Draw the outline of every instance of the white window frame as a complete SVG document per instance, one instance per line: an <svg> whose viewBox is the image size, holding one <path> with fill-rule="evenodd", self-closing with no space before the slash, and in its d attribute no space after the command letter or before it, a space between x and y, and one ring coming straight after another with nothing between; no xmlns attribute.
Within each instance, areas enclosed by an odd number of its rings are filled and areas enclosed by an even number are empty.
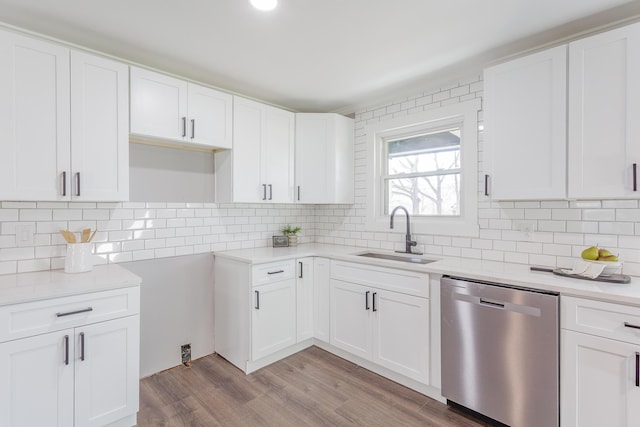
<svg viewBox="0 0 640 427"><path fill-rule="evenodd" d="M385 141L419 132L423 133L449 126L459 126L461 130L461 140L460 153L461 159L460 216L412 216L412 233L421 234L477 237L479 233L478 214L478 113L481 107L479 98L414 114L383 121L365 127L367 143L367 199L365 228L369 231L390 231L389 222L389 215L384 213L385 195L382 174L386 169Z"/></svg>

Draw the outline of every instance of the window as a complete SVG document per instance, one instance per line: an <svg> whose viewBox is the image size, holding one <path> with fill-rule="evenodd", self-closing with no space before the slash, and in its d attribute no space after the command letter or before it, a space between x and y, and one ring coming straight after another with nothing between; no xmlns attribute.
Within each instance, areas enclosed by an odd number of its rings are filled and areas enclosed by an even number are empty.
<svg viewBox="0 0 640 427"><path fill-rule="evenodd" d="M414 233L466 236L478 236L477 203L478 190L477 181L477 116L480 106L478 99L374 124L366 128L367 144L367 229L378 231L389 230L389 212L397 206L404 206L411 214Z"/></svg>
<svg viewBox="0 0 640 427"><path fill-rule="evenodd" d="M432 216L436 215L460 216L460 127L428 133L408 136L398 139L390 139L383 142L386 153L386 168L381 177L383 181L381 187L385 189L385 200L384 211L387 215L395 206L403 206L414 215Z"/></svg>

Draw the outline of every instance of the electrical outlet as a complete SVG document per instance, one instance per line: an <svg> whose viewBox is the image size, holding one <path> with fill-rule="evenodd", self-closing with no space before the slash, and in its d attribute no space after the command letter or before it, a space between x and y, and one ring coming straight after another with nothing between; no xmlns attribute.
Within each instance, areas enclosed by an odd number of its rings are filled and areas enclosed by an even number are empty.
<svg viewBox="0 0 640 427"><path fill-rule="evenodd" d="M181 346L181 354L182 364L187 367L189 367L191 362L191 344L185 344Z"/></svg>
<svg viewBox="0 0 640 427"><path fill-rule="evenodd" d="M517 228L522 234L522 240L527 241L534 241L534 233L536 229L536 221L519 221L517 224Z"/></svg>

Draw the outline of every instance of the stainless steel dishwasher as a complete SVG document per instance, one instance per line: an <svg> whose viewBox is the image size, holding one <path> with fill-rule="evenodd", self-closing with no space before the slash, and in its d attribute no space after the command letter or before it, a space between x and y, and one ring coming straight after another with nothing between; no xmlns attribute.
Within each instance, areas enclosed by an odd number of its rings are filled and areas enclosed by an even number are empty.
<svg viewBox="0 0 640 427"><path fill-rule="evenodd" d="M449 403L456 404L508 425L516 427L550 427L559 425L559 299L557 294L530 289L444 276L441 280L442 393Z"/></svg>

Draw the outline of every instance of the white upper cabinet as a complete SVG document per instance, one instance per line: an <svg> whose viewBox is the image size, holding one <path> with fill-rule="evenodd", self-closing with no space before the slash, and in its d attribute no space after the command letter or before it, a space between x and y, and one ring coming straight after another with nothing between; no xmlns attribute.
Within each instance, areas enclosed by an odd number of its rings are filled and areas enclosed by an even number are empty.
<svg viewBox="0 0 640 427"><path fill-rule="evenodd" d="M49 201L64 200L119 201L128 199L128 71L126 65L52 44L9 32L0 31L0 145L0 200L28 200Z"/></svg>
<svg viewBox="0 0 640 427"><path fill-rule="evenodd" d="M71 196L73 200L93 200L126 201L129 197L129 169L128 122L129 113L128 86L128 68L125 64L80 52L71 51L71 169L73 181Z"/></svg>
<svg viewBox="0 0 640 427"><path fill-rule="evenodd" d="M0 31L0 153L0 200L65 200L71 192L68 186L70 170L70 80L69 49L9 32Z"/></svg>
<svg viewBox="0 0 640 427"><path fill-rule="evenodd" d="M221 92L158 73L131 66L131 134L145 138L167 140L186 145L195 145L208 148L232 148L232 96Z"/></svg>
<svg viewBox="0 0 640 427"><path fill-rule="evenodd" d="M288 203L293 202L294 122L294 113L243 98L235 97L233 104L233 131L234 139L233 150L216 153L216 201L221 202L243 202Z"/></svg>
<svg viewBox="0 0 640 427"><path fill-rule="evenodd" d="M354 120L337 114L297 113L295 120L295 200L302 203L340 203L349 204L353 203L354 181Z"/></svg>
<svg viewBox="0 0 640 427"><path fill-rule="evenodd" d="M561 199L566 197L566 68L567 46L563 45L489 68L484 71L485 94L484 103L484 129L485 167L489 176L487 193L494 199L521 200Z"/></svg>
<svg viewBox="0 0 640 427"><path fill-rule="evenodd" d="M635 171L640 160L640 120L640 23L599 34L570 43L569 48L569 180L568 193L570 198L638 198L638 185Z"/></svg>

